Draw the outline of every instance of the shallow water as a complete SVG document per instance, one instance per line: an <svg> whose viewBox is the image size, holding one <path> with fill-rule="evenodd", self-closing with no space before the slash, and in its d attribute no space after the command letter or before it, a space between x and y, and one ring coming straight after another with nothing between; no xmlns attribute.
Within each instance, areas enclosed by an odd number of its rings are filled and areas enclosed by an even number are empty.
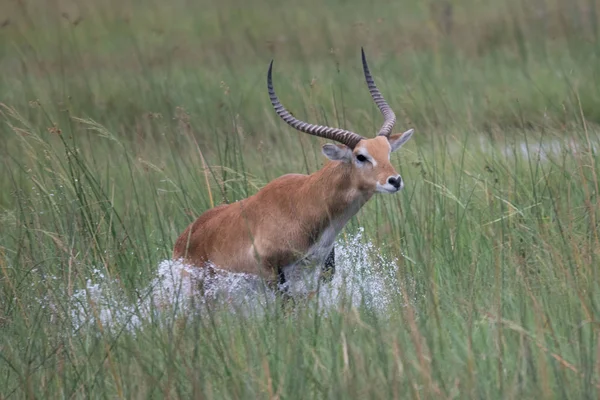
<svg viewBox="0 0 600 400"><path fill-rule="evenodd" d="M479 136L479 141L480 147L483 152L490 153L498 148L502 155L508 159L512 159L517 157L526 159L529 158L536 160L546 161L552 158L559 156L564 153L571 154L575 154L591 150L594 154L598 152L598 144L595 137L590 143L580 141L578 138L571 137L567 137L560 139L549 139L541 141L537 140L522 141L518 141L512 144L501 145L490 141L486 136Z"/></svg>
<svg viewBox="0 0 600 400"><path fill-rule="evenodd" d="M136 302L128 301L117 282L106 277L97 269L87 280L86 287L76 291L70 301L70 316L75 330L90 326L100 326L104 329L129 330L141 329L146 322L161 320L170 320L175 317L191 313L201 313L209 304L224 307L233 312L240 312L247 316L263 315L274 310L275 294L257 277L249 274L231 273L221 270L213 277L206 274L206 270L184 264L180 261L164 260L157 267L155 276L149 286L138 291L141 298ZM324 313L343 307L356 307L363 306L384 315L395 300L400 298L400 284L396 275L396 262L380 255L372 243L364 240L362 228L346 241L338 237L336 244L336 272L331 282L319 284L318 269L296 269L288 276L290 293L297 299L305 298L308 293L315 292L311 300L313 307ZM202 294L202 281L205 289Z"/></svg>
<svg viewBox="0 0 600 400"><path fill-rule="evenodd" d="M105 329L141 329L145 323L171 319L186 314L203 312L209 304L223 306L232 311L254 316L273 311L276 295L258 278L252 275L231 273L221 270L214 276L207 275L205 270L175 260L164 260L157 266L151 283L146 287L138 289L139 298L135 303L127 299L118 281L108 278L99 270L94 270L87 279L85 287L75 291L67 306L54 307L47 297L40 301L57 313L66 314L76 330L89 326L96 326ZM312 293L312 304L324 313L343 307L354 307L365 306L384 316L394 301L401 298L396 262L381 256L374 245L365 239L362 227L357 233L346 240L339 238L336 242L336 274L331 282L318 284L319 270L295 269L289 277L289 291L296 298L301 299ZM505 157L532 157L543 160L560 155L565 151L575 153L589 148L587 143L577 143L571 138L531 143L520 142L500 148L500 153ZM497 148L497 144L492 144L487 138L481 137L479 143L483 151L490 152ZM597 152L597 145L592 142L592 151ZM202 281L206 290L202 293Z"/></svg>

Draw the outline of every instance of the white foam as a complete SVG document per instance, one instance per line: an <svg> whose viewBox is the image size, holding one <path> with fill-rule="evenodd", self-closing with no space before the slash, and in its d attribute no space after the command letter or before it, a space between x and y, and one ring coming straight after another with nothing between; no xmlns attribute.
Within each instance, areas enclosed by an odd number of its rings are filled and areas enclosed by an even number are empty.
<svg viewBox="0 0 600 400"><path fill-rule="evenodd" d="M272 310L277 296L258 277L247 274L232 273L217 269L212 271L187 265L177 260L164 260L159 264L156 275L149 286L140 291L137 302L128 301L117 281L106 278L100 271L94 270L85 287L75 292L70 301L70 315L75 330L88 325L100 326L104 329L132 330L143 329L144 323L168 320L187 313L203 313L208 305L226 307L232 311L256 316ZM330 283L319 283L317 269L295 269L288 276L290 294L296 298L303 298L310 293L315 293L306 304L317 305L319 310L326 313L342 306L347 307L365 306L383 315L400 294L396 263L382 256L371 242L363 241L363 229L346 242L340 239L336 243L336 272Z"/></svg>

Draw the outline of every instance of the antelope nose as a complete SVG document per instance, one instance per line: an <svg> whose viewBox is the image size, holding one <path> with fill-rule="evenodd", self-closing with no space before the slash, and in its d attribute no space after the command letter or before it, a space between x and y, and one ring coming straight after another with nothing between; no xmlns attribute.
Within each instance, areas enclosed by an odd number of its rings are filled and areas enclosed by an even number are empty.
<svg viewBox="0 0 600 400"><path fill-rule="evenodd" d="M396 188L396 189L400 187L401 183L402 180L400 176L396 176L398 177L389 177L388 179L388 183Z"/></svg>

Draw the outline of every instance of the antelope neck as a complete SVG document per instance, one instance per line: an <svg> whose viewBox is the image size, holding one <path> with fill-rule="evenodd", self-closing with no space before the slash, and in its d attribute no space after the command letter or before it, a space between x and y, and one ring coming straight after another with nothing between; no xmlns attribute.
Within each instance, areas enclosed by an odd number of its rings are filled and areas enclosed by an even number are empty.
<svg viewBox="0 0 600 400"><path fill-rule="evenodd" d="M306 186L306 198L316 206L312 209L319 210L324 214L315 217L319 218L333 220L341 219L346 220L352 217L369 200L373 193L362 190L353 179L352 172L352 165L338 161L329 161L322 169L312 174L309 179Z"/></svg>

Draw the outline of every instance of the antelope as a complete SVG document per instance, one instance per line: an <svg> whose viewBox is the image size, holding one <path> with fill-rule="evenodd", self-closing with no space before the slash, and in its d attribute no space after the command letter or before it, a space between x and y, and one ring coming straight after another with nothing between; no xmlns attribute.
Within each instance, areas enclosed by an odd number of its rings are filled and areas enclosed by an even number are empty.
<svg viewBox="0 0 600 400"><path fill-rule="evenodd" d="M265 279L268 285L285 294L288 285L286 274L296 266L321 266L320 281L330 281L335 271L335 238L346 224L375 193L396 193L404 187L403 181L390 162L390 154L398 149L410 139L414 131L410 129L403 133L391 134L396 121L396 116L378 89L371 75L363 49L361 49L363 70L370 94L385 119L375 138L367 138L348 130L311 124L297 119L282 105L273 88L272 77L273 59L270 63L267 76L267 87L271 103L277 115L293 128L302 132L334 141L339 143L322 145L322 153L329 159L321 169L309 175L299 174L287 174L274 179L255 194L235 203L220 205L206 211L185 229L175 242L173 257L199 267L215 267L230 272L254 274Z"/></svg>

